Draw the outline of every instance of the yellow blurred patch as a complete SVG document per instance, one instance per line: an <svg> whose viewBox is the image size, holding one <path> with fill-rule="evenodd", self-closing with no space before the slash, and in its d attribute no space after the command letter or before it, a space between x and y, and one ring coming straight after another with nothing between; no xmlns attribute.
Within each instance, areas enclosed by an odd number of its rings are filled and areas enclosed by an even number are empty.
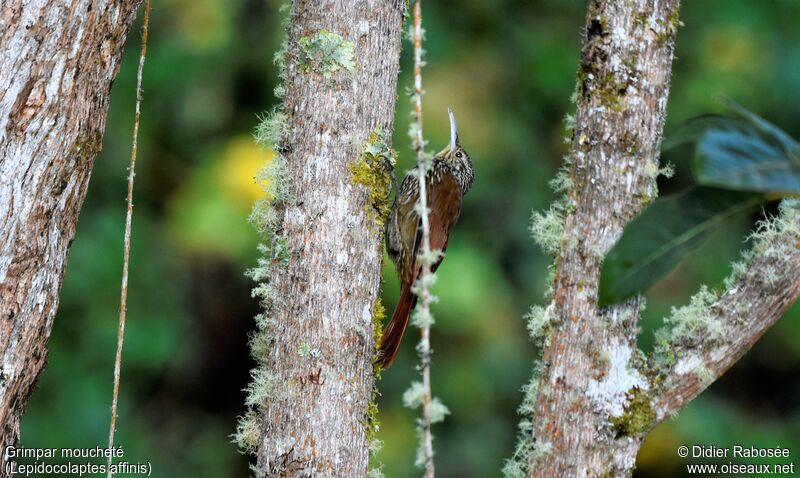
<svg viewBox="0 0 800 478"><path fill-rule="evenodd" d="M466 148L473 154L472 161L481 156L474 152L482 148L491 151L495 147L494 142L498 136L495 122L488 120L497 106L493 92L500 90L506 87L500 73L503 69L494 55L485 51L477 50L456 59L453 65L446 68L436 68L432 66L426 73L425 82L425 103L426 125L431 124L428 134L433 140L432 147L437 150L447 143L449 130L447 107L453 108Z"/></svg>
<svg viewBox="0 0 800 478"><path fill-rule="evenodd" d="M266 150L257 145L251 136L242 136L233 139L226 145L215 168L214 174L218 183L223 196L231 200L237 208L249 211L253 204L258 199L263 198L265 194L262 188L256 181L256 174L259 169L270 162L274 156L274 151Z"/></svg>
<svg viewBox="0 0 800 478"><path fill-rule="evenodd" d="M217 47L230 38L230 6L222 0L174 0L171 4L176 18L176 28L188 45L198 50L205 50Z"/></svg>
<svg viewBox="0 0 800 478"><path fill-rule="evenodd" d="M652 432L648 434L637 456L637 468L648 469L663 467L666 463L673 462L677 459L676 450L680 444L674 429L673 423L668 420L658 425Z"/></svg>
<svg viewBox="0 0 800 478"><path fill-rule="evenodd" d="M749 29L738 27L726 27L712 30L704 37L704 55L709 63L716 69L730 71L737 71L742 69L749 70L754 66L758 49L755 43L752 33Z"/></svg>

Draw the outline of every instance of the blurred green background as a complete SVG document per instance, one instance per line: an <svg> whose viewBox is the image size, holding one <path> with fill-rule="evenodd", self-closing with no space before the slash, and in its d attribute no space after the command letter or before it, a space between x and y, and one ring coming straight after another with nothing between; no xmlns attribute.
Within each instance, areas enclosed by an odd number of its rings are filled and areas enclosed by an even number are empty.
<svg viewBox="0 0 800 478"><path fill-rule="evenodd" d="M252 179L256 168L270 154L255 147L250 134L260 114L276 103L272 93L277 79L272 59L282 37L277 0L166 0L154 3L145 77L133 226L132 267L117 439L131 461L150 460L156 477L247 477L247 460L230 441L252 364L245 341L258 309L243 271L255 264L257 237L246 221L252 202L261 194ZM531 211L546 208L554 195L547 185L566 151L562 118L575 108L568 100L574 88L586 4L576 1L449 0L425 3L428 61L424 76L426 135L435 149L447 141L446 106L456 110L462 140L475 162L478 177L451 242L434 292L442 299L435 307L433 387L453 413L435 429L437 470L440 477L495 477L513 450L518 419L516 413L536 352L527 338L522 317L532 304L542 302L548 260L530 238L527 228ZM129 158L139 34L130 34L122 67L113 89L103 152L98 158L70 256L59 310L50 341L49 362L22 422L22 445L32 447L91 446L106 443L118 309L126 170ZM800 1L708 0L685 2L682 11L666 133L694 115L722 110L715 97L728 96L800 138L800 33ZM800 467L800 308L795 307L727 374L679 415L655 429L639 456L638 477L682 476L681 461L674 452L679 444L784 445ZM721 232L650 293L640 344L650 349L652 332L672 304L684 304L701 282L719 285L755 216ZM386 443L379 456L388 478L415 476L415 412L402 408L401 394L416 376L413 332L393 368L382 375L380 438ZM406 133L410 106L402 93L411 83L409 46L403 52L394 146L400 153L400 173L413 164ZM683 157L665 157L679 166L677 177L660 186L663 194L681 189L690 179ZM398 293L393 270L387 266L384 292L390 312Z"/></svg>

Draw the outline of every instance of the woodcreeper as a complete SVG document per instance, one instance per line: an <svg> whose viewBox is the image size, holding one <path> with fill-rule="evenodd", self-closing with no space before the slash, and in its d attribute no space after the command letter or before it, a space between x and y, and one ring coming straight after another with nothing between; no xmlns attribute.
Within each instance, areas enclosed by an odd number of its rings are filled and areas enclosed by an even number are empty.
<svg viewBox="0 0 800 478"><path fill-rule="evenodd" d="M379 353L379 364L384 368L389 367L397 355L411 312L418 300L412 288L423 268L420 260L422 232L420 215L418 210L419 196L419 180L418 173L415 168L406 174L397 192L386 226L386 240L387 250L395 265L401 287L400 298L390 321L384 330ZM473 165L467 153L460 144L454 114L448 109L450 124L450 144L434 157L426 174L425 181L429 213L428 217L431 251L440 251L438 257L431 266L431 272L435 271L443 260L450 234L460 215L463 197L471 188L474 178Z"/></svg>

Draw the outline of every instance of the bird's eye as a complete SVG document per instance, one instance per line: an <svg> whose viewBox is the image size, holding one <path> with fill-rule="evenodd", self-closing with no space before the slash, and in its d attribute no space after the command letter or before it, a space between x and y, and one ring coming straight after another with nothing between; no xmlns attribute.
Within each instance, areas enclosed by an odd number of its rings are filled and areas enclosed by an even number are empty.
<svg viewBox="0 0 800 478"><path fill-rule="evenodd" d="M459 151L459 152L456 153L456 157L460 159L461 158L463 157L463 153Z"/></svg>

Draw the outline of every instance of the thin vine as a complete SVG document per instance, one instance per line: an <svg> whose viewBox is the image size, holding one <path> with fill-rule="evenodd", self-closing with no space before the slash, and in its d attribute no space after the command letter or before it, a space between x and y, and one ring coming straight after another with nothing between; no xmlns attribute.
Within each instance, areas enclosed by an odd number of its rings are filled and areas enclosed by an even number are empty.
<svg viewBox="0 0 800 478"><path fill-rule="evenodd" d="M121 359L126 318L131 232L133 208L133 194L138 144L138 137L140 118L140 110L142 95L142 87L143 69L146 55L150 9L150 0L144 0L144 15L141 33L141 45L137 75L134 127L133 134L131 156L128 173L127 192L127 209L124 235L123 264L117 342L115 361L111 413L109 429L108 447L109 451L114 447L121 368ZM114 473L112 465L113 457L109 452L107 466L107 477L112 478Z"/></svg>

